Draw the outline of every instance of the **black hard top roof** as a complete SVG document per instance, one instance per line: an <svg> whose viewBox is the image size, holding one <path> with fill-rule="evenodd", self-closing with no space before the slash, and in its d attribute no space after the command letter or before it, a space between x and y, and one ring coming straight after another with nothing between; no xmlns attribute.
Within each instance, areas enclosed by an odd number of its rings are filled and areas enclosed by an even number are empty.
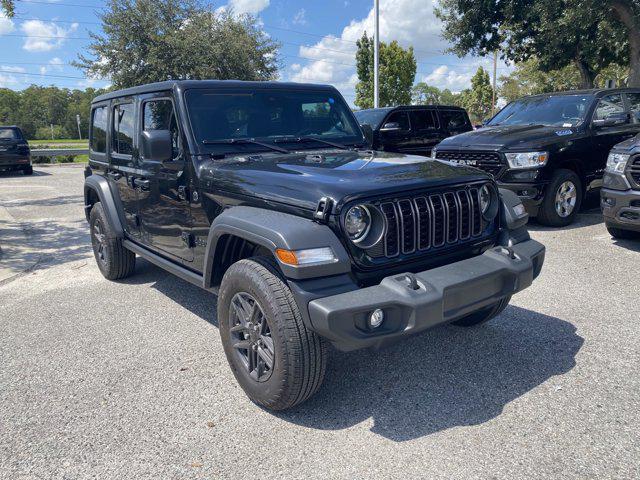
<svg viewBox="0 0 640 480"><path fill-rule="evenodd" d="M106 93L94 98L93 103L99 102L121 97L177 89L204 88L229 88L252 89L303 89L321 91L332 90L337 91L334 86L328 85L308 84L285 82L261 82L230 80L172 80L162 82L152 83Z"/></svg>
<svg viewBox="0 0 640 480"><path fill-rule="evenodd" d="M464 108L456 106L442 105L399 105L401 106L389 107L384 107L359 110L358 112L364 112L381 111L388 112L401 109L404 110L421 110L426 108L433 109L438 109L455 110L464 111Z"/></svg>

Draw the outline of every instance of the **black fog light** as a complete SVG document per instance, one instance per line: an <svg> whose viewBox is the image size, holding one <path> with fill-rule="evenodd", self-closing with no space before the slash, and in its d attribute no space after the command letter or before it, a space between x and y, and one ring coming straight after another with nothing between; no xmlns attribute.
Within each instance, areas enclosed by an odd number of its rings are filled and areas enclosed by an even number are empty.
<svg viewBox="0 0 640 480"><path fill-rule="evenodd" d="M604 197L603 197L602 201L603 205L609 207L613 207L616 205L616 201L614 198Z"/></svg>

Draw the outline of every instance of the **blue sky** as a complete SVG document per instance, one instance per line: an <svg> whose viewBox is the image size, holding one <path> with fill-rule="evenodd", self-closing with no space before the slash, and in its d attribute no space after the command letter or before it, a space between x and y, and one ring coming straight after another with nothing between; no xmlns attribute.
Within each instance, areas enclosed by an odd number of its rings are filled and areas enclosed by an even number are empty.
<svg viewBox="0 0 640 480"><path fill-rule="evenodd" d="M355 42L365 30L372 34L373 19L372 0L227 0L214 4L213 8L233 7L237 13L247 12L258 16L268 34L282 44L280 60L282 64L280 75L281 80L333 84L340 89L349 102L353 102L355 82ZM0 15L0 87L22 89L32 83L72 88L101 87L109 84L108 79L84 79L83 72L69 65L89 44L88 31L101 31L97 13L104 4L98 0L16 0L16 18L10 20ZM469 85L469 80L479 65L490 66L491 60L467 57L463 59L444 53L448 46L441 36L442 27L434 15L434 6L438 0L381 0L381 37L383 41L397 40L404 46L414 46L418 64L417 81L424 81L438 87L459 91ZM509 68L500 63L498 75L507 73Z"/></svg>

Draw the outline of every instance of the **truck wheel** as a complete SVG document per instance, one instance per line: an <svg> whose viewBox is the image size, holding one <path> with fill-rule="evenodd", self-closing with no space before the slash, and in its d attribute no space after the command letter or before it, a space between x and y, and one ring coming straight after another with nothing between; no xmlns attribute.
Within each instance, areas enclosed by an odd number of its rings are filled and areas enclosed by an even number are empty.
<svg viewBox="0 0 640 480"><path fill-rule="evenodd" d="M511 300L511 296L508 296L492 305L451 323L454 325L462 327L471 327L483 324L489 321L497 316L505 310Z"/></svg>
<svg viewBox="0 0 640 480"><path fill-rule="evenodd" d="M135 254L124 247L120 238L116 237L110 226L100 202L96 202L91 210L90 215L90 227L91 239L95 258L99 268L104 277L110 280L116 280L125 278L131 275L135 268Z"/></svg>
<svg viewBox="0 0 640 480"><path fill-rule="evenodd" d="M23 174L28 176L33 174L33 168L32 166L28 166L23 170Z"/></svg>
<svg viewBox="0 0 640 480"><path fill-rule="evenodd" d="M544 198L537 216L538 221L544 225L555 227L561 227L566 226L574 222L581 206L583 195L583 189L582 182L576 173L570 170L562 169L555 172L550 183L547 188Z"/></svg>
<svg viewBox="0 0 640 480"><path fill-rule="evenodd" d="M289 288L283 280L272 260L266 257L254 257L234 263L224 275L220 288L217 307L217 315L222 342L231 369L237 381L252 401L271 410L284 410L304 402L318 390L322 383L326 368L326 346L323 339L306 328L296 303Z"/></svg>
<svg viewBox="0 0 640 480"><path fill-rule="evenodd" d="M640 238L640 233L638 232L622 229L614 227L607 225L607 229L611 236L617 239L636 239Z"/></svg>

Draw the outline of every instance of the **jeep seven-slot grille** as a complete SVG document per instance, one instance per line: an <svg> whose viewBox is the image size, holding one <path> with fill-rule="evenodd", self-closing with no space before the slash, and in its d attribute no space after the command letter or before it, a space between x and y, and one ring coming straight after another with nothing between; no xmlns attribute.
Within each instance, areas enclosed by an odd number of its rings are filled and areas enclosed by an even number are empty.
<svg viewBox="0 0 640 480"><path fill-rule="evenodd" d="M478 197L478 187L469 188L432 195L417 196L413 198L381 202L380 208L386 219L387 228L384 240L384 256L389 257L394 257L400 254L410 254L416 251L423 251L465 241L481 235L483 227Z"/></svg>
<svg viewBox="0 0 640 480"><path fill-rule="evenodd" d="M456 151L436 150L436 158L440 160L459 161L481 169L491 174L495 177L499 176L505 166L502 161L500 156L497 152L481 151Z"/></svg>
<svg viewBox="0 0 640 480"><path fill-rule="evenodd" d="M634 184L635 189L640 188L640 155L637 155L630 163L628 167L628 172L631 179L635 185Z"/></svg>

